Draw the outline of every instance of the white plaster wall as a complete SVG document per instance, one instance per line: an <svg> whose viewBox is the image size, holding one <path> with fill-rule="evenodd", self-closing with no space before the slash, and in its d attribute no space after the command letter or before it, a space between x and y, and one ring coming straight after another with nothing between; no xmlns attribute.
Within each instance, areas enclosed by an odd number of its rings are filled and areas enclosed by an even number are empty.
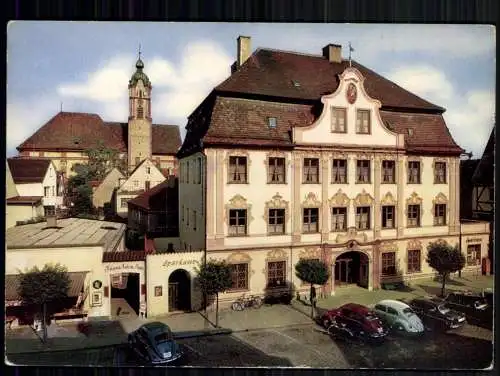
<svg viewBox="0 0 500 376"><path fill-rule="evenodd" d="M201 294L193 282L197 275L196 269L203 261L203 252L180 252L171 254L161 254L147 255L146 260L147 286L147 307L148 317L152 317L162 315L168 313L169 309L168 304L168 282L170 274L178 269L185 269L189 274L191 282L191 305L193 310L199 309L201 302ZM162 286L162 296L155 297L155 286Z"/></svg>
<svg viewBox="0 0 500 376"><path fill-rule="evenodd" d="M136 191L141 189L145 189L145 181L150 181L150 188L152 188L166 179L163 175L150 159L148 159L120 186L119 191ZM134 181L138 181L139 182L138 186L135 186ZM150 169L150 173L147 173L148 166Z"/></svg>
<svg viewBox="0 0 500 376"><path fill-rule="evenodd" d="M323 112L315 123L308 127L293 128L294 141L303 144L325 144L372 145L384 146L394 148L398 144L402 146L402 138L395 133L389 130L384 126L378 113L381 103L377 100L370 98L364 90L363 83L364 79L359 71L353 68L347 68L340 77L340 85L334 93L322 97L322 101L324 105ZM347 128L347 133L335 133L331 132L331 106L346 108L347 116L346 120ZM356 113L357 109L370 110L371 134L356 134ZM347 100L346 91L349 83L353 83L357 89L357 100L351 105Z"/></svg>
<svg viewBox="0 0 500 376"><path fill-rule="evenodd" d="M44 196L44 191L42 183L28 183L24 184L16 184L16 187L19 194L19 196Z"/></svg>

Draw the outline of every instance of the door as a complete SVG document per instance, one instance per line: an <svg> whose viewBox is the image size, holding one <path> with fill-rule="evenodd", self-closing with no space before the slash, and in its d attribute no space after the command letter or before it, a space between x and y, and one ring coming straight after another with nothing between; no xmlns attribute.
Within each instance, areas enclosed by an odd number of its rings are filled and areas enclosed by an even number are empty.
<svg viewBox="0 0 500 376"><path fill-rule="evenodd" d="M169 292L168 290L169 298L169 311L177 311L179 308L179 283L177 282L172 282L174 283L169 283Z"/></svg>

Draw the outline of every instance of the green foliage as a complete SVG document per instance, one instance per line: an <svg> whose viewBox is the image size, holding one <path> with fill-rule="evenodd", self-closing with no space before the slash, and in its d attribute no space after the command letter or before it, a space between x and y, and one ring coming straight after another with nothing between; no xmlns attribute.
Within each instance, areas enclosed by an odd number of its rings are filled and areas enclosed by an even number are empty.
<svg viewBox="0 0 500 376"><path fill-rule="evenodd" d="M458 247L453 247L447 244L439 242L433 242L428 245L428 250L426 262L441 275L442 275L456 272L464 267L466 262L465 257Z"/></svg>
<svg viewBox="0 0 500 376"><path fill-rule="evenodd" d="M106 147L102 141L98 141L95 147L87 149L85 152L89 161L85 164L76 164L71 168L76 174L68 178L68 194L71 198L73 205L73 209L75 213L92 213L93 209L91 181L102 181L114 167L124 171L126 170L126 161L120 157L118 150Z"/></svg>
<svg viewBox="0 0 500 376"><path fill-rule="evenodd" d="M67 268L59 264L47 264L41 269L35 267L21 274L21 279L18 289L18 293L24 304L30 305L31 304L40 305L54 301L59 299L66 298L70 284L70 280Z"/></svg>
<svg viewBox="0 0 500 376"><path fill-rule="evenodd" d="M457 246L453 247L445 243L439 242L433 242L427 246L428 251L426 260L428 264L440 274L442 278L442 284L441 295L444 296L446 280L449 274L460 270L465 266L466 258Z"/></svg>
<svg viewBox="0 0 500 376"><path fill-rule="evenodd" d="M219 261L211 260L204 264L197 270L198 278L198 282L201 290L208 295L213 295L227 290L232 286L231 269L229 265L224 261Z"/></svg>
<svg viewBox="0 0 500 376"><path fill-rule="evenodd" d="M323 261L315 259L300 259L295 266L296 276L302 281L310 284L323 285L328 281L329 275L328 267Z"/></svg>

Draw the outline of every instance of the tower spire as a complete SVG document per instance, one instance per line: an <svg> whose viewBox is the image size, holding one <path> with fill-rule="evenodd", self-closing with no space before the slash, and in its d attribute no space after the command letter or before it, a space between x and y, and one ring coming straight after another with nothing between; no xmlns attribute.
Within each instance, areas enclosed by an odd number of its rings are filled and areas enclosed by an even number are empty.
<svg viewBox="0 0 500 376"><path fill-rule="evenodd" d="M139 42L138 54L138 58L141 59L141 45Z"/></svg>
<svg viewBox="0 0 500 376"><path fill-rule="evenodd" d="M352 65L351 56L351 52L354 52L355 51L353 47L351 46L351 42L348 42L349 52L349 67L353 66Z"/></svg>

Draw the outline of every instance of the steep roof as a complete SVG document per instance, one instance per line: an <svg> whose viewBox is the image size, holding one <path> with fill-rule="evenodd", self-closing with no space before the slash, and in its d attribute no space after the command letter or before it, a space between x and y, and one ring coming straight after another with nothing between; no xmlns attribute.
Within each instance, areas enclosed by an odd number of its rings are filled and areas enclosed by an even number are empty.
<svg viewBox="0 0 500 376"><path fill-rule="evenodd" d="M494 184L494 167L495 149L495 131L496 125L494 125L487 143L484 150L482 157L480 160L472 177L472 181L474 185L493 186Z"/></svg>
<svg viewBox="0 0 500 376"><path fill-rule="evenodd" d="M151 209L150 204L150 200L153 196L164 194L166 195L169 188L169 178L163 182L146 191L133 199L128 201L128 205L133 205L149 210Z"/></svg>
<svg viewBox="0 0 500 376"><path fill-rule="evenodd" d="M322 96L335 92L339 84L339 76L349 65L349 61L343 60L339 63L331 62L323 56L305 54L267 49L257 49L240 68L213 90L189 117L186 136L178 157L183 157L199 150L204 146L213 145L256 147L293 147L292 128L310 125L319 117L323 110ZM442 115L445 109L417 96L353 60L352 65L364 76L364 86L368 95L380 101L382 105L380 111L381 117L386 126L397 132L405 135L405 147L408 153L458 154L464 151L455 142L448 129ZM268 126L267 117L275 117L278 125L273 129Z"/></svg>
<svg viewBox="0 0 500 376"><path fill-rule="evenodd" d="M38 159L32 158L28 159L18 158L9 158L8 163L13 179L16 184L31 183L42 183L46 174L51 162L49 159Z"/></svg>
<svg viewBox="0 0 500 376"><path fill-rule="evenodd" d="M128 141L128 123L104 122L98 114L70 112L59 112L20 145L16 148L20 151L27 150L49 150L72 151L81 151L94 146L98 140L102 140L106 146L123 152L127 151ZM175 154L181 144L180 129L176 125L152 124L152 154Z"/></svg>
<svg viewBox="0 0 500 376"><path fill-rule="evenodd" d="M309 100L319 100L321 96L332 93L337 89L339 83L338 76L350 65L346 59L339 63L334 63L320 55L313 55L262 48L256 50L246 62L239 69L226 80L216 87L217 91L223 92L240 93ZM355 61L352 61L352 66L360 71L365 78L365 87L368 95L381 101L384 107L392 107L443 112L444 108L431 103L406 90Z"/></svg>

